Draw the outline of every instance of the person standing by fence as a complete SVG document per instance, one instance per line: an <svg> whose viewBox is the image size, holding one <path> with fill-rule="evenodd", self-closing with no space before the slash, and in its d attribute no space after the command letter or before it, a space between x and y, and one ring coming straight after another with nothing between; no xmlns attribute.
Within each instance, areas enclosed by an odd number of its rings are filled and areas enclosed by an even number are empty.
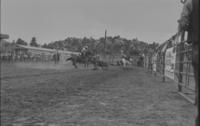
<svg viewBox="0 0 200 126"><path fill-rule="evenodd" d="M199 111L199 80L198 82L199 76L199 40L199 4L199 0L186 0L181 2L185 3L184 4L183 9L182 11L180 20L178 20L179 24L179 29L178 33L184 36L184 32L186 31L188 32L188 36L187 41L188 43L192 44L192 65L194 69L194 73L196 86L196 98L197 110ZM197 115L196 122L196 126L199 126L199 113Z"/></svg>
<svg viewBox="0 0 200 126"><path fill-rule="evenodd" d="M58 63L60 59L60 55L58 51L58 49L53 55L53 59L55 64L57 64Z"/></svg>

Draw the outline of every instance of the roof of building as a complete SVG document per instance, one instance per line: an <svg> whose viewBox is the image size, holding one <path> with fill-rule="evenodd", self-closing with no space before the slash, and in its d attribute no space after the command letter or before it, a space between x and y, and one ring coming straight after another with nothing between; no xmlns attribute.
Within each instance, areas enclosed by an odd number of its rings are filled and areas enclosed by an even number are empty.
<svg viewBox="0 0 200 126"><path fill-rule="evenodd" d="M9 52L13 50L16 46L16 44L11 43L3 39L2 39L0 43L0 52Z"/></svg>
<svg viewBox="0 0 200 126"><path fill-rule="evenodd" d="M9 37L9 35L7 34L1 34L0 32L0 39L8 39Z"/></svg>
<svg viewBox="0 0 200 126"><path fill-rule="evenodd" d="M67 51L52 49L48 49L46 48L36 47L30 46L22 45L17 44L17 48L20 48L34 50L43 51L50 52L54 53L58 51L60 53L70 54L74 54L77 55L81 53L77 52Z"/></svg>
<svg viewBox="0 0 200 126"><path fill-rule="evenodd" d="M56 50L44 48L38 47L29 46L17 44L17 48L28 49L35 50L42 51L55 52Z"/></svg>

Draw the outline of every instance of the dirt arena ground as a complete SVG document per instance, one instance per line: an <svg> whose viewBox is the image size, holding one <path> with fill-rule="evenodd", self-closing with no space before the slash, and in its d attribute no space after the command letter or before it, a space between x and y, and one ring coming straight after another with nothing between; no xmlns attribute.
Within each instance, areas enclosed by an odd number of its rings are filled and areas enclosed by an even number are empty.
<svg viewBox="0 0 200 126"><path fill-rule="evenodd" d="M117 67L112 67L107 70L73 69L70 64L60 66L48 65L41 65L33 64L31 69L29 65L25 64L7 65L2 64L1 81L1 125L4 126L10 125L17 126L194 126L194 121L196 113L196 107L177 94L177 87L173 82L169 81L162 83L161 78L153 76L144 69L135 67L125 70L120 69Z"/></svg>

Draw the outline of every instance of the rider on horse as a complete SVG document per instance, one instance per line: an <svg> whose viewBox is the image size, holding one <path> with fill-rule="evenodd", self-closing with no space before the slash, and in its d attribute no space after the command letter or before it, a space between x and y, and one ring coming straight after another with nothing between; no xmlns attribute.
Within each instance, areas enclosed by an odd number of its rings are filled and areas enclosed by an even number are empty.
<svg viewBox="0 0 200 126"><path fill-rule="evenodd" d="M123 59L124 58L125 60L127 56L126 55L122 49L121 49L120 53L121 51L121 59Z"/></svg>
<svg viewBox="0 0 200 126"><path fill-rule="evenodd" d="M121 52L121 59L124 59L128 61L130 60L130 57L124 53L123 49Z"/></svg>
<svg viewBox="0 0 200 126"><path fill-rule="evenodd" d="M87 45L85 47L84 45L82 49L81 50L81 56L86 56L87 52L89 52L89 49Z"/></svg>

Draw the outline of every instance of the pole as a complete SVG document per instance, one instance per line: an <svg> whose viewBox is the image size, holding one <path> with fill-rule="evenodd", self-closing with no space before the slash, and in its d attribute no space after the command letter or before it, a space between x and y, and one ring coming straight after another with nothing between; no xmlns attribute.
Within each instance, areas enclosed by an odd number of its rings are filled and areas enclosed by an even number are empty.
<svg viewBox="0 0 200 126"><path fill-rule="evenodd" d="M106 47L107 35L107 30L105 30L105 35L104 48L104 59L106 56Z"/></svg>

